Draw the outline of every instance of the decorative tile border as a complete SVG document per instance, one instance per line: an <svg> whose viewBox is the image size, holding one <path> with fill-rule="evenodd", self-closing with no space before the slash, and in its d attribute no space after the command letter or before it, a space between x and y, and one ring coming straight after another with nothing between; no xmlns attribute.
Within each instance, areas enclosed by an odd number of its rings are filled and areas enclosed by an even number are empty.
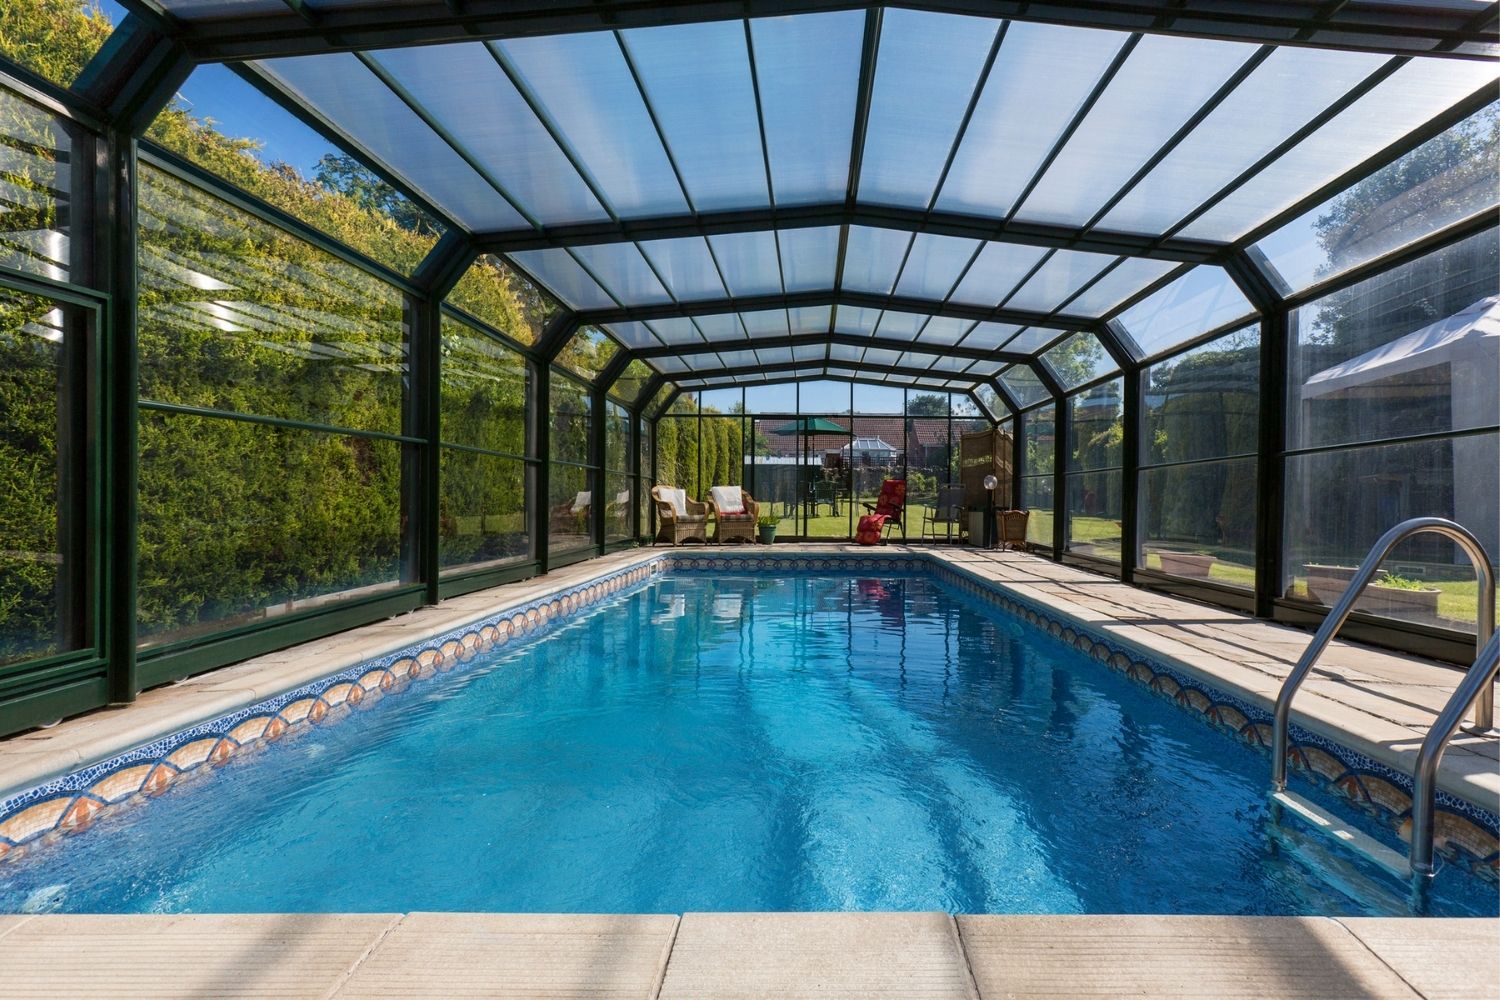
<svg viewBox="0 0 1500 1000"><path fill-rule="evenodd" d="M273 742L295 729L328 723L416 681L449 671L491 649L544 634L551 626L668 569L681 574L736 572L925 572L963 593L1038 628L1255 747L1269 752L1271 712L1209 687L1201 679L1103 635L1042 604L1022 599L1000 584L919 552L766 555L738 550L711 552L662 551L608 574L502 610L461 627L328 676L275 697L178 732L0 800L0 863L89 828L104 812L160 795L187 774ZM1339 793L1388 826L1409 835L1411 778L1313 732L1293 725L1288 756L1292 767L1315 782ZM1480 807L1439 790L1436 829L1439 854L1492 882L1500 881L1500 819Z"/></svg>

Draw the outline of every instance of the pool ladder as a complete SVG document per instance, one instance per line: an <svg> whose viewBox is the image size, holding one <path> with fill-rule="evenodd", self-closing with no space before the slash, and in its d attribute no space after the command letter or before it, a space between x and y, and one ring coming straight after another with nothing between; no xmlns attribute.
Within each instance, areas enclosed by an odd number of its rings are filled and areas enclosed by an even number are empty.
<svg viewBox="0 0 1500 1000"><path fill-rule="evenodd" d="M1272 799L1361 852L1394 874L1411 876L1426 881L1433 873L1436 776L1443 753L1471 706L1475 708L1475 723L1464 730L1476 735L1494 736L1494 683L1500 664L1500 638L1495 635L1496 573L1480 541L1464 527L1446 518L1420 517L1403 521L1386 532L1374 545L1281 688L1276 701L1272 745ZM1357 830L1350 830L1318 806L1286 790L1287 756L1291 701L1312 667L1347 618L1362 593L1392 549L1404 539L1427 532L1450 538L1464 551L1474 567L1479 584L1475 659L1429 731L1418 753L1413 778L1411 841L1409 854L1402 866L1400 855Z"/></svg>

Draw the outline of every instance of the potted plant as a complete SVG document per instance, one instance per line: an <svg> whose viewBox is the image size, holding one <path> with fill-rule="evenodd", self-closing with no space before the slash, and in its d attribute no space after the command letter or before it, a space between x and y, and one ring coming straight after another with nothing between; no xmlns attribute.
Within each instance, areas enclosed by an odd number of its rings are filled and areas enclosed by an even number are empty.
<svg viewBox="0 0 1500 1000"><path fill-rule="evenodd" d="M757 520L759 539L762 544L768 545L773 544L780 519L779 515L769 512L761 514Z"/></svg>
<svg viewBox="0 0 1500 1000"><path fill-rule="evenodd" d="M1430 587L1423 581L1387 573L1372 581L1356 606L1359 610L1378 615L1397 617L1433 623L1437 621L1438 600L1442 590Z"/></svg>

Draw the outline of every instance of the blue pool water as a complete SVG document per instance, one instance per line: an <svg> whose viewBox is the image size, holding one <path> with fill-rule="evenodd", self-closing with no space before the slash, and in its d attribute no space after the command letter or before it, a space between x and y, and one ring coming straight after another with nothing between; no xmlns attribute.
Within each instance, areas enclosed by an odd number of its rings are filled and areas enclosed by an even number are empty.
<svg viewBox="0 0 1500 1000"><path fill-rule="evenodd" d="M716 578L667 575L565 623L540 641L503 648L339 722L304 731L34 856L0 867L0 911L481 911L944 910L961 912L1340 914L1404 912L1402 885L1320 847L1279 841L1267 816L1265 757L1049 636L928 577L749 576ZM1433 912L1495 914L1494 890L1450 870L1436 879Z"/></svg>

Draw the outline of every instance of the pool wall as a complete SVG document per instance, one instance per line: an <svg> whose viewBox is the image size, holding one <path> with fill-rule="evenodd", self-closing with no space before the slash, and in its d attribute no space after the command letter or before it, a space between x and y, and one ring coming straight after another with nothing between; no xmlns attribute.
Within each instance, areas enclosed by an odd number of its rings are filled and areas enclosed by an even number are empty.
<svg viewBox="0 0 1500 1000"><path fill-rule="evenodd" d="M623 566L531 598L238 709L179 730L0 798L0 864L87 829L106 812L147 802L200 770L259 749L298 728L332 724L356 708L402 693L421 680L454 670L489 649L539 637L553 626L668 570L675 573L924 572L1049 634L1250 745L1268 753L1271 729L1270 707L1222 690L1188 665L1114 637L1041 602L1026 599L1002 584L925 552L763 555L740 552L676 551L648 552ZM1411 777L1332 739L1294 724L1288 761L1298 772L1354 802L1392 828L1402 828L1410 814ZM1490 882L1500 876L1500 818L1474 803L1439 789L1437 833L1441 854Z"/></svg>

